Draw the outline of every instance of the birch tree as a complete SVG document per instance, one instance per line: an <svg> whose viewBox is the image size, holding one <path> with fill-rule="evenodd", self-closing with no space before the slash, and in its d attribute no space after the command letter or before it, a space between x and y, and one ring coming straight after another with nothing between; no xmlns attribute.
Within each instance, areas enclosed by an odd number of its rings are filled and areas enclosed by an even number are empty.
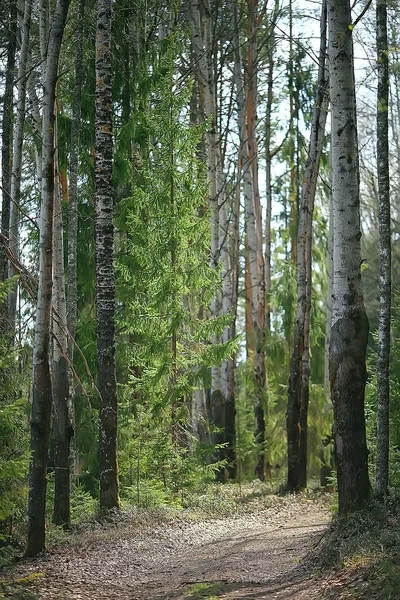
<svg viewBox="0 0 400 600"><path fill-rule="evenodd" d="M288 490L295 491L307 486L307 421L309 397L310 362L310 324L312 281L312 232L314 205L320 161L323 149L328 102L327 85L327 75L325 66L326 46L326 4L324 0L322 8L318 79L315 103L313 111L310 141L302 188L299 212L296 259L297 267L297 311L294 329L294 341L290 367L287 420L288 454Z"/></svg>
<svg viewBox="0 0 400 600"><path fill-rule="evenodd" d="M211 235L211 265L216 269L220 264L222 271L222 297L217 296L211 304L210 309L212 318L227 312L232 308L233 290L232 275L229 251L229 223L225 185L223 179L221 143L217 122L217 107L215 70L213 12L211 2L206 2L205 11L201 12L201 3L197 0L192 0L189 14L192 30L192 43L196 67L195 71L200 90L200 101L203 120L209 120L209 126L205 135L210 193L209 199ZM229 425L227 435L231 441L234 437L234 400L231 395L232 387L230 383L231 371L228 360L224 360L221 365L212 366L211 399L213 425L220 428ZM227 326L222 333L222 342L228 342L232 329ZM229 404L225 403L229 394ZM221 438L213 441L223 442Z"/></svg>
<svg viewBox="0 0 400 600"><path fill-rule="evenodd" d="M254 338L253 342L255 386L254 412L255 416L255 439L258 446L257 457L256 474L259 479L264 479L265 461L264 452L265 430L265 411L264 406L267 383L266 376L265 353L265 287L262 230L262 213L259 187L258 164L257 115L258 93L258 44L257 37L259 25L258 0L247 0L247 21L248 43L246 79L247 87L246 112L248 159L248 167L251 177L251 195L246 198L246 216L248 256L252 294L251 299L251 315Z"/></svg>
<svg viewBox="0 0 400 600"><path fill-rule="evenodd" d="M378 382L377 447L376 472L376 491L379 496L383 496L387 493L389 481L389 409L390 387L390 347L391 325L391 217L389 174L389 135L388 118L389 96L389 67L387 21L387 5L386 0L378 0L376 8L377 71L378 75L377 104L377 160L379 207L379 238L380 252L379 275L380 306L379 311L378 346L377 378Z"/></svg>
<svg viewBox="0 0 400 600"><path fill-rule="evenodd" d="M10 249L17 258L19 255L19 219L20 213L19 208L21 192L21 180L23 153L23 140L26 106L26 93L27 71L29 52L29 46L33 0L25 0L22 24L21 46L20 51L18 73L18 90L16 114L13 148L13 164L11 182L11 199L9 233ZM15 284L9 294L8 301L8 314L9 330L14 334L15 327L17 296L17 284ZM9 260L8 273L8 277L14 277L17 273L14 263Z"/></svg>
<svg viewBox="0 0 400 600"><path fill-rule="evenodd" d="M54 197L53 234L53 279L52 322L53 342L52 346L53 404L54 462L55 477L54 508L54 522L59 525L69 525L70 519L70 442L73 430L71 426L69 406L69 368L67 360L67 325L64 262L63 223L57 164Z"/></svg>
<svg viewBox="0 0 400 600"><path fill-rule="evenodd" d="M52 242L54 187L54 172L55 146L54 141L55 119L55 99L60 51L70 0L57 0L49 34L46 63L43 80L42 147L42 170L40 224L39 280L33 354L33 380L31 426L31 460L29 486L27 556L34 556L45 549L45 509L51 408L52 402L49 363L51 303L52 297L52 263L53 259Z"/></svg>
<svg viewBox="0 0 400 600"><path fill-rule="evenodd" d="M367 375L365 358L368 336L368 322L365 310L361 283L359 162L357 142L356 112L351 12L349 0L328 0L329 46L328 50L332 125L332 182L334 239L333 260L333 296L330 356L330 383L334 414L334 434L339 500L339 512L344 513L359 508L370 496L364 409L365 384Z"/></svg>
<svg viewBox="0 0 400 600"><path fill-rule="evenodd" d="M115 276L113 259L114 249L113 202L112 168L113 160L112 89L111 38L111 21L112 15L111 0L98 0L97 6L96 54L95 139L95 226L96 248L95 256L96 270L96 327L97 345L98 387L100 394L99 434L100 490L100 506L102 510L120 507L117 456L117 396L115 352Z"/></svg>

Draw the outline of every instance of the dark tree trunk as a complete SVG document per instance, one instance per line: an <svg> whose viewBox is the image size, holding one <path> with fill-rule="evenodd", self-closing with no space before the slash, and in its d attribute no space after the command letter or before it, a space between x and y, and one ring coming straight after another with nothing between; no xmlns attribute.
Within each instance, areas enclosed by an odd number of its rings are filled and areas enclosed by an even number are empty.
<svg viewBox="0 0 400 600"><path fill-rule="evenodd" d="M364 410L364 399L367 374L366 367L366 352L368 337L368 323L365 311L361 282L359 163L357 141L353 51L352 40L351 13L349 0L328 0L329 46L329 66L332 127L332 185L334 238L333 261L334 268L332 322L330 353L330 377L331 395L334 411L334 433L340 514L360 508L370 497L370 491Z"/></svg>
<svg viewBox="0 0 400 600"><path fill-rule="evenodd" d="M377 444L376 481L376 493L382 497L387 493L389 482L389 409L390 387L390 347L391 325L391 245L389 163L388 109L389 103L389 66L387 24L387 11L386 0L378 0L376 9L377 49L378 66L377 115L377 152L379 207L379 228L380 262L379 274L380 300L378 342L378 359L377 366L378 388Z"/></svg>
<svg viewBox="0 0 400 600"><path fill-rule="evenodd" d="M296 259L297 265L297 311L294 332L293 352L291 357L288 396L287 423L288 455L288 491L296 491L307 486L307 422L309 398L310 357L309 346L312 281L312 229L314 204L319 166L322 153L328 104L327 95L327 74L325 68L326 44L326 5L324 1L321 16L321 33L317 95L313 113L310 143L305 171L300 204Z"/></svg>
<svg viewBox="0 0 400 600"><path fill-rule="evenodd" d="M55 95L60 51L70 0L58 0L56 6L49 36L47 57L43 83L42 168L42 190L40 224L39 282L35 329L33 363L33 382L31 428L31 457L29 488L27 556L34 556L45 549L45 508L51 408L52 401L49 362L50 321L52 292L52 241L54 186L54 167L55 149L54 140L55 118Z"/></svg>
<svg viewBox="0 0 400 600"><path fill-rule="evenodd" d="M78 221L78 175L79 153L80 129L82 98L83 70L83 45L85 0L79 0L78 17L78 23L76 35L75 77L71 127L70 150L69 182L68 217L68 253L67 305L68 347L68 359L73 365L74 353L74 340L76 331L77 315L77 243ZM75 426L75 415L74 388L72 375L70 370L69 415L71 432L70 447L70 470L71 486L75 480L75 440L73 433Z"/></svg>
<svg viewBox="0 0 400 600"><path fill-rule="evenodd" d="M63 234L63 223L58 174L58 166L54 198L53 254L53 312L52 327L54 339L52 348L53 370L53 404L54 459L55 481L54 510L53 518L56 524L68 526L70 522L70 445L71 431L69 413L69 369L67 359L67 330L64 261Z"/></svg>
<svg viewBox="0 0 400 600"><path fill-rule="evenodd" d="M119 492L117 454L117 397L115 351L115 277L113 259L114 248L112 171L113 159L112 106L111 23L111 0L98 0L97 7L96 60L96 104L95 125L96 131L95 154L95 180L96 214L95 228L96 242L96 330L97 340L98 386L101 396L99 418L100 503L100 509L105 510L120 507Z"/></svg>
<svg viewBox="0 0 400 600"><path fill-rule="evenodd" d="M9 231L11 187L12 141L13 94L16 47L17 17L17 3L12 0L9 0L9 7L8 32L7 61L3 101L2 126L2 149L1 153L2 185L1 233L8 238ZM3 246L0 246L0 282L6 278L6 258ZM3 307L1 313L2 321L5 316Z"/></svg>

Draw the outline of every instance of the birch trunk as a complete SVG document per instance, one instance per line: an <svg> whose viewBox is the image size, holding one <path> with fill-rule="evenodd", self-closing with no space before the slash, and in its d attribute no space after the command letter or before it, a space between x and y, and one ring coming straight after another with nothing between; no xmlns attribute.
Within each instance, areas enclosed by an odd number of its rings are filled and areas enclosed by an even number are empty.
<svg viewBox="0 0 400 600"><path fill-rule="evenodd" d="M33 380L31 430L31 458L28 515L28 535L26 556L34 556L45 549L45 508L51 408L52 403L49 364L50 321L52 290L52 239L54 187L54 159L55 155L54 140L55 116L54 112L58 65L61 46L70 0L58 0L56 5L49 37L48 49L43 86L42 165L40 228L39 280L33 355Z"/></svg>
<svg viewBox="0 0 400 600"><path fill-rule="evenodd" d="M23 136L24 130L26 106L26 87L31 19L33 0L25 0L24 9L24 14L22 24L22 34L18 73L18 93L13 147L13 166L11 180L11 198L9 234L9 243L10 249L17 258L19 257L19 224L20 212L18 207L20 203L21 189L22 157ZM13 336L15 329L17 296L17 283L8 295L8 324L9 330ZM13 277L17 274L16 269L13 263L9 260L8 269L8 277Z"/></svg>
<svg viewBox="0 0 400 600"><path fill-rule="evenodd" d="M252 186L252 201L246 203L247 228L249 260L252 292L252 318L254 334L254 371L256 388L254 412L255 418L255 440L258 446L256 472L256 476L263 481L265 473L265 457L264 453L265 431L265 400L267 385L265 359L265 291L264 262L262 242L262 213L259 188L258 169L257 115L258 93L257 72L258 64L258 46L257 42L258 24L258 0L247 0L248 36L247 79L247 112L246 116L247 126L248 155Z"/></svg>
<svg viewBox="0 0 400 600"><path fill-rule="evenodd" d="M378 357L377 366L378 388L377 441L376 480L376 491L378 496L382 497L388 492L389 478L389 410L390 388L390 346L391 324L391 243L389 165L388 107L389 103L389 69L387 23L387 5L386 0L378 0L376 8L377 69L378 75L377 106L377 159L379 206L379 235L380 255L379 278L380 300L378 338Z"/></svg>
<svg viewBox="0 0 400 600"><path fill-rule="evenodd" d="M52 327L54 336L52 361L53 371L53 416L54 450L55 488L53 520L56 524L68 526L70 522L70 441L72 432L69 413L69 368L67 360L67 325L64 269L63 224L58 175L54 192L53 239L53 297L52 301L53 311Z"/></svg>
<svg viewBox="0 0 400 600"><path fill-rule="evenodd" d="M334 414L334 432L340 514L357 509L370 499L370 491L364 410L364 398L367 373L365 359L368 336L368 322L365 310L361 283L359 163L357 142L353 52L352 41L351 12L349 0L328 0L328 18L330 38L328 54L329 60L330 92L332 123L332 181L334 240L333 260L334 264L332 322L330 354L330 383Z"/></svg>
<svg viewBox="0 0 400 600"><path fill-rule="evenodd" d="M216 297L210 306L211 318L227 312L232 308L233 288L229 251L229 220L225 187L223 179L221 141L217 127L216 84L214 71L213 32L212 7L210 2L206 1L202 16L199 0L192 0L189 17L191 21L193 52L196 63L196 73L200 91L200 103L204 120L210 120L210 125L206 133L206 145L208 168L208 179L210 186L209 206L211 215L211 264L216 269L220 263L222 269L222 298ZM225 433L231 441L234 437L234 399L231 395L232 389L230 385L231 374L229 360L224 360L221 366L212 366L211 402L213 426L225 428ZM222 341L227 342L230 337L230 328L226 327L222 335ZM214 443L224 442L225 437L216 436ZM228 393L230 398L227 404Z"/></svg>
<svg viewBox="0 0 400 600"><path fill-rule="evenodd" d="M96 246L95 260L96 264L96 329L97 341L98 385L100 393L99 434L100 489L100 506L102 510L120 507L117 456L117 397L115 351L115 276L113 260L114 246L112 169L113 159L112 96L111 31L111 21L112 15L111 0L98 0L97 7L96 56L96 102L95 125L96 130L95 155L95 180L96 214L95 224Z"/></svg>
<svg viewBox="0 0 400 600"><path fill-rule="evenodd" d="M287 418L288 460L288 490L294 492L307 486L307 421L309 398L310 356L309 348L312 281L312 228L315 196L320 160L322 155L328 104L327 85L327 76L325 67L326 45L326 4L324 0L321 15L321 29L317 94L313 111L311 134L308 155L305 170L300 205L296 255L297 275L297 310L294 328L294 338L293 349L290 365Z"/></svg>
<svg viewBox="0 0 400 600"><path fill-rule="evenodd" d="M270 33L268 43L268 64L267 87L266 117L265 120L265 159L266 163L265 170L266 199L265 238L265 253L264 257L265 271L265 292L266 296L265 317L266 334L268 335L271 330L271 311L270 306L271 284L271 228L272 206L272 156L271 141L272 137L271 124L273 97L274 54L275 52L275 25L278 18L279 10L279 0L276 0L271 24L270 25Z"/></svg>
<svg viewBox="0 0 400 600"><path fill-rule="evenodd" d="M4 236L8 238L9 232L10 212L12 157L12 129L13 107L13 94L16 47L17 21L17 4L10 0L9 5L8 32L7 60L3 101L2 126L1 174L2 196L1 227L1 231ZM6 277L6 258L3 246L0 246L0 281L4 281ZM2 305L1 312L1 328L6 329L5 322L6 316L4 313L4 308Z"/></svg>

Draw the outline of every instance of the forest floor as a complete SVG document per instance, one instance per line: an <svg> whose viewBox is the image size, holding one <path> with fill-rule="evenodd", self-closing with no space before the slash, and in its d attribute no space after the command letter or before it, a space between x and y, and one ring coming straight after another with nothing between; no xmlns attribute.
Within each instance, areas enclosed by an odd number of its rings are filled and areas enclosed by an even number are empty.
<svg viewBox="0 0 400 600"><path fill-rule="evenodd" d="M400 585L392 587L389 595L382 595L382 585L378 590L367 573L373 574L366 560L331 570L322 569L315 558L324 544L331 518L325 501L319 497L279 497L270 495L260 498L246 498L239 511L213 518L198 514L134 511L116 516L108 523L95 523L35 560L22 560L0 573L0 598L58 600L263 600L313 600L325 598L400 598Z"/></svg>

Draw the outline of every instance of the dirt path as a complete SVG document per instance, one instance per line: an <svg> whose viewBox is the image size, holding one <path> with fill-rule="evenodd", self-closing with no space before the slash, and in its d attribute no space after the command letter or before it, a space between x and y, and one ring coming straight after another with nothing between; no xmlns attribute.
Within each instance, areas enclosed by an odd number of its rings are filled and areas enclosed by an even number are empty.
<svg viewBox="0 0 400 600"><path fill-rule="evenodd" d="M100 535L85 535L85 542L76 546L64 546L36 561L17 567L20 575L39 574L35 587L39 598L55 600L63 599L84 600L198 600L202 598L231 600L296 599L317 597L311 588L314 584L308 572L299 562L321 536L329 520L328 512L312 503L291 501L244 516L199 522L183 522L179 520L153 527L139 534L127 525L104 532Z"/></svg>

